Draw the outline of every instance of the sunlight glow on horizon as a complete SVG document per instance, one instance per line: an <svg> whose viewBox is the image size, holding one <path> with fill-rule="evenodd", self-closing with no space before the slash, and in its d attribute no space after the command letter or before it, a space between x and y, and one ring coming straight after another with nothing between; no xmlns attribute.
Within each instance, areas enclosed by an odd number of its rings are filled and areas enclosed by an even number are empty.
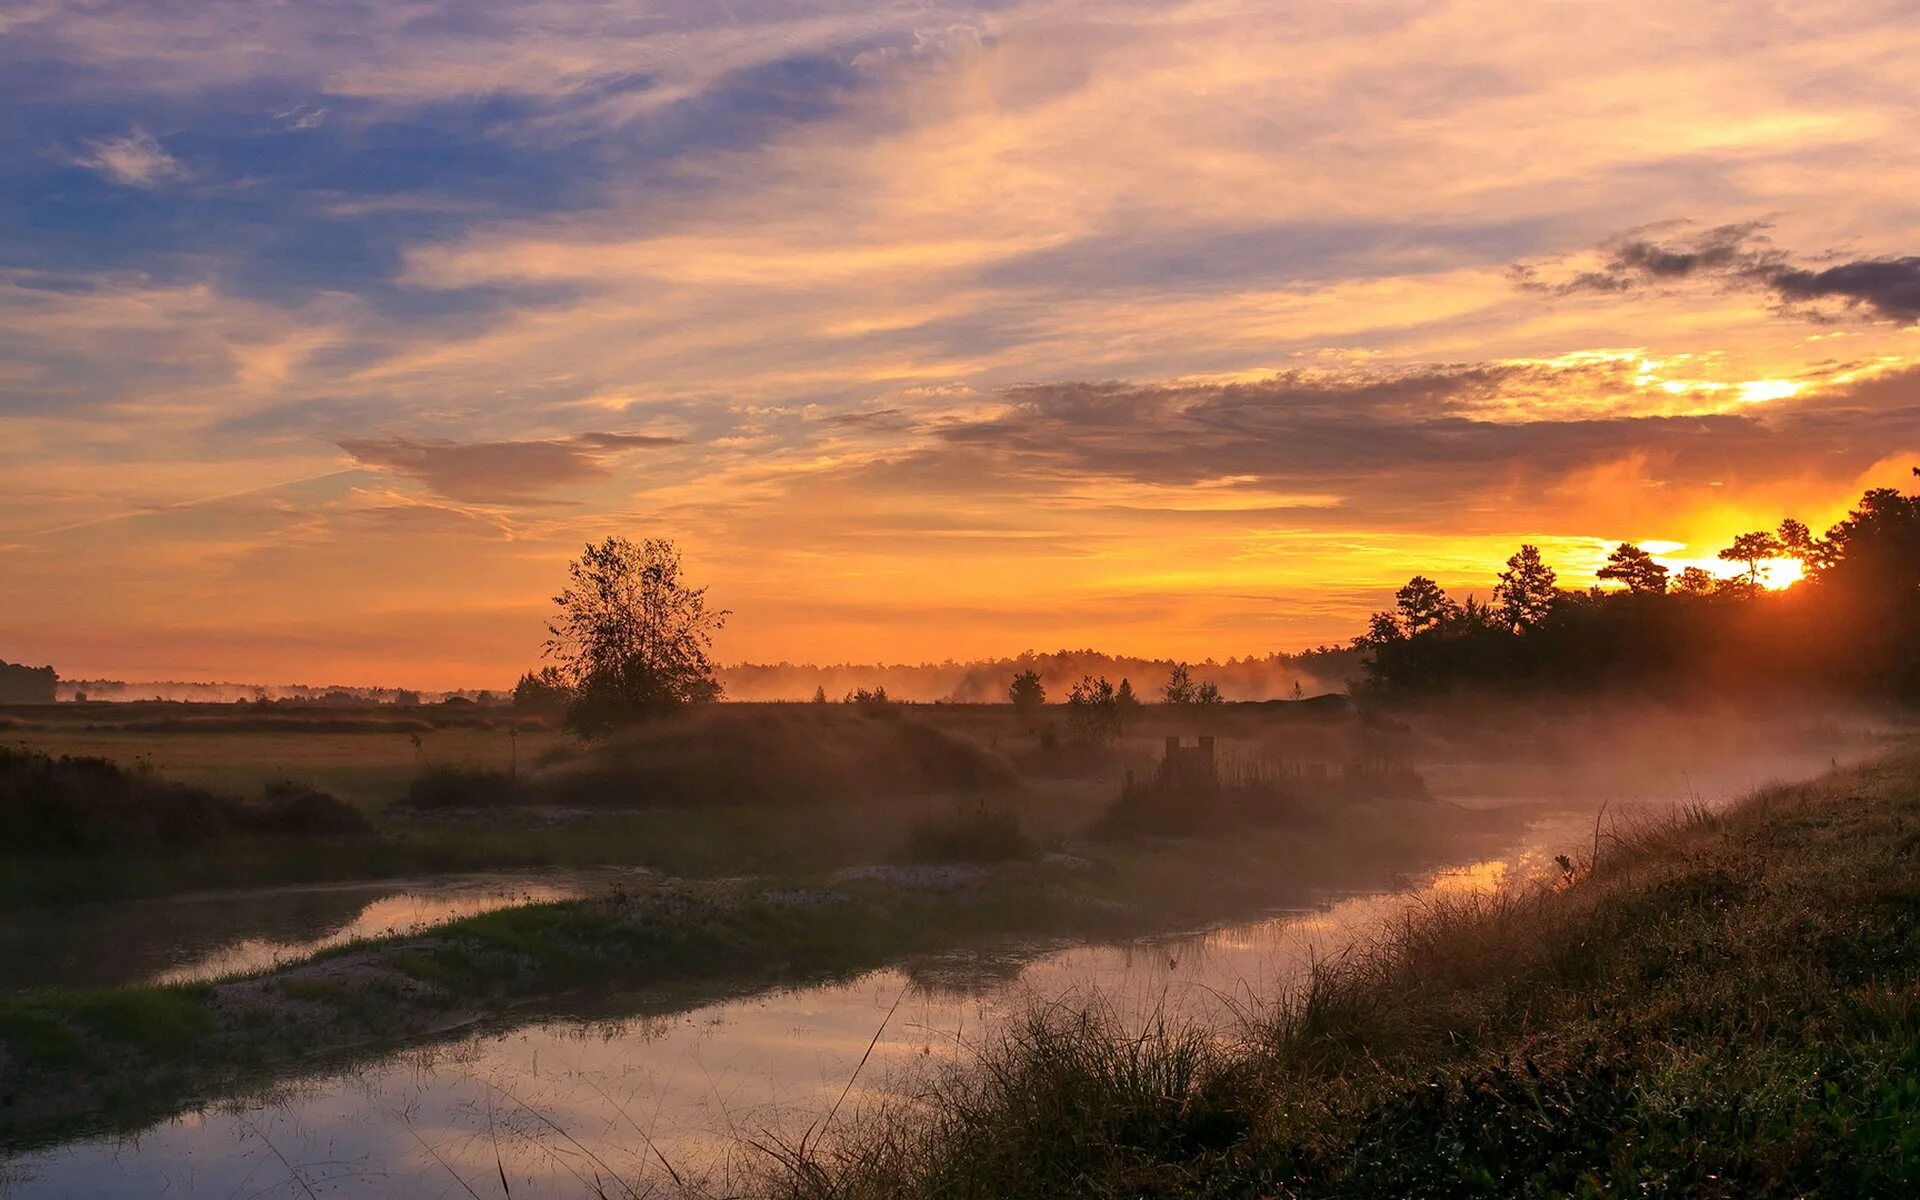
<svg viewBox="0 0 1920 1200"><path fill-rule="evenodd" d="M0 132L0 488L0 658L52 663L67 676L500 686L536 660L548 601L580 545L613 534L671 537L732 619L719 647L728 660L941 660L1064 645L1199 658L1344 642L1416 572L1483 599L1517 545L1539 543L1568 586L1585 586L1611 546L1636 534L1668 566L1740 574L1714 555L1736 533L1798 517L1819 531L1920 457L1920 318L1900 273L1920 250L1908 116L1920 102L1920 24L1880 5L1844 2L1816 13L1613 0L1594 8L1452 0L1414 6L1232 7L1176 0L972 3L810 0L730 12L672 1L638 21L590 0L362 5L344 42L326 5L33 5L0 39L0 88L18 119ZM249 53L231 54L217 32L245 14ZM1783 588L1797 567L1776 561L1762 578Z"/></svg>

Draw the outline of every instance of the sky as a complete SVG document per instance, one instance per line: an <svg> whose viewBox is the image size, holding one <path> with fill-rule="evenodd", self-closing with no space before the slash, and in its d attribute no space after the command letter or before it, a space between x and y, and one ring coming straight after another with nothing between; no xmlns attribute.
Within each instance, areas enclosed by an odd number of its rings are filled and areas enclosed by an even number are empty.
<svg viewBox="0 0 1920 1200"><path fill-rule="evenodd" d="M1792 515L1822 529L1867 485L1910 483L1920 426L1920 4L1697 2L945 0L6 0L0 28L0 658L56 665L64 676L498 687L534 662L567 559L609 534L670 537L731 619L717 649L729 661L937 661L1069 646L1202 659L1342 642L1414 572L1484 598L1507 554L1531 541L1576 585L1623 539L1705 566L1734 534Z"/></svg>

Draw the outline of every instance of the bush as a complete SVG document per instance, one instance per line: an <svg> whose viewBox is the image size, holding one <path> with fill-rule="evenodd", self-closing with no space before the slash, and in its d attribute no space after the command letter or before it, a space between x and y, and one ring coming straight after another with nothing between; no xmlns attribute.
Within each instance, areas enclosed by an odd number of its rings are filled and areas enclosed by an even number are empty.
<svg viewBox="0 0 1920 1200"><path fill-rule="evenodd" d="M359 808L322 789L292 781L279 781L266 785L261 803L244 810L241 815L244 826L251 832L277 834L361 835L373 832L371 823Z"/></svg>
<svg viewBox="0 0 1920 1200"><path fill-rule="evenodd" d="M145 771L129 773L108 759L92 757L55 757L22 748L0 748L0 842L10 852L70 852L103 848L118 844L189 844L216 836L228 826L236 802L201 789L158 778Z"/></svg>
<svg viewBox="0 0 1920 1200"><path fill-rule="evenodd" d="M910 830L905 856L908 861L928 863L1009 861L1031 859L1037 851L1033 841L1025 834L1015 813L1006 809L981 806L974 809L957 811L944 817L930 818L917 822Z"/></svg>
<svg viewBox="0 0 1920 1200"><path fill-rule="evenodd" d="M513 775L495 769L460 765L436 765L428 768L412 781L402 802L409 807L426 810L517 805L536 802L534 790Z"/></svg>
<svg viewBox="0 0 1920 1200"><path fill-rule="evenodd" d="M54 757L29 749L0 747L0 852L11 854L95 852L128 846L189 846L239 834L363 834L372 830L364 815L344 801L308 786L286 782L270 785L260 802L249 804L235 797L160 777L145 767L129 771L110 760L96 757Z"/></svg>

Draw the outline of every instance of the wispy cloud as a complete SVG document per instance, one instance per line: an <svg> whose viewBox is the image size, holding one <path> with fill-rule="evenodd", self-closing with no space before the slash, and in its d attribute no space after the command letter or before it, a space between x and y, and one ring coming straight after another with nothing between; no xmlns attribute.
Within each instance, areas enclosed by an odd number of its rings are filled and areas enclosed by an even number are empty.
<svg viewBox="0 0 1920 1200"><path fill-rule="evenodd" d="M626 451L684 444L678 437L624 433L586 433L560 439L458 443L451 440L403 436L343 438L337 444L358 462L420 481L447 498L471 503L521 505L547 503L542 494L560 486L603 477L608 473L607 459Z"/></svg>
<svg viewBox="0 0 1920 1200"><path fill-rule="evenodd" d="M170 154L154 136L136 129L128 134L92 139L85 142L83 151L73 159L75 164L97 172L115 183L130 187L149 188L188 178L191 172Z"/></svg>
<svg viewBox="0 0 1920 1200"><path fill-rule="evenodd" d="M103 668L157 640L210 664L264 652L333 663L344 610L363 613L356 652L410 655L391 674L497 683L530 651L550 577L579 539L621 529L678 535L735 610L729 647L764 657L984 653L1055 639L1197 654L1340 637L1356 609L1416 562L1464 571L1518 537L1707 539L1791 504L1805 515L1919 445L1913 410L1920 173L1909 154L1920 24L1887 0L1790 7L1619 0L1598 6L1443 0L1241 6L1202 0L832 0L720 7L700 0L420 0L369 5L32 1L0 18L0 195L14 219L0 224L0 541L71 527L73 543L0 574L0 610L45 611L48 594L86 598L49 618L38 658ZM348 478L209 504L186 502L340 468ZM485 643L418 650L410 641L459 627ZM86 609L105 563L135 580Z"/></svg>

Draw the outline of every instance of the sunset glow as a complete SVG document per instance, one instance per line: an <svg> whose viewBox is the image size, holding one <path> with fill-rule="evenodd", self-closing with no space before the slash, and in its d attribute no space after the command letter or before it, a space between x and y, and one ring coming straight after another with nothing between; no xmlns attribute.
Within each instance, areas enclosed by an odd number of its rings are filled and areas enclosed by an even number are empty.
<svg viewBox="0 0 1920 1200"><path fill-rule="evenodd" d="M1821 531L1867 486L1904 483L1920 454L1918 23L1897 5L1707 6L1676 19L1671 3L1269 5L801 0L739 5L521 0L366 5L346 39L325 5L28 2L0 14L0 204L0 653L84 676L501 686L538 658L544 615L566 560L608 533L672 538L731 618L718 649L724 660L930 660L1075 646L1203 659L1344 641L1414 571L1483 598L1518 543L1537 543L1568 584L1585 587L1613 544L1644 541L1671 567L1738 573L1715 555L1732 536L1794 516ZM1799 572L1783 559L1762 571L1776 589Z"/></svg>

